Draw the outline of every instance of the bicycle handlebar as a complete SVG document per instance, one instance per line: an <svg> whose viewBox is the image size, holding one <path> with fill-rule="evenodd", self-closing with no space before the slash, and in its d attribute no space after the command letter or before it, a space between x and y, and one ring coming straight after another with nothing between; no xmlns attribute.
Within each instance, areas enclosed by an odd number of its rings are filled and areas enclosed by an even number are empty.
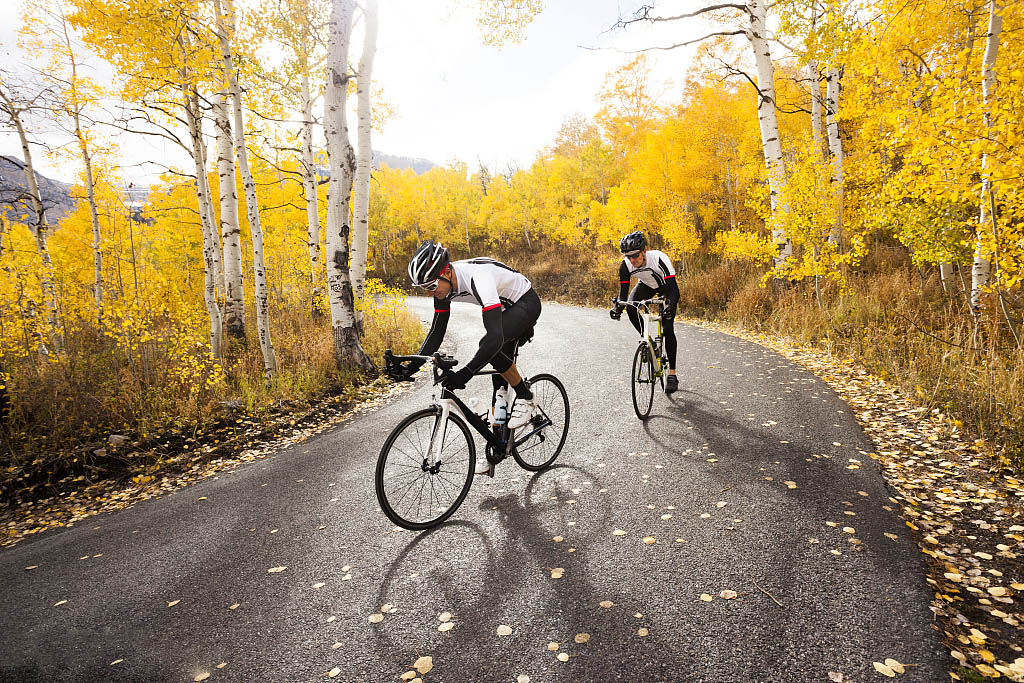
<svg viewBox="0 0 1024 683"><path fill-rule="evenodd" d="M434 373L434 383L436 384L453 368L458 365L458 360L451 356L439 353L428 356L424 355L394 355L390 349L386 349L384 354L385 362L385 373L393 379L404 381L412 381L412 378L405 375L401 368L401 364L406 361L415 360L426 362L432 362Z"/></svg>
<svg viewBox="0 0 1024 683"><path fill-rule="evenodd" d="M649 306L653 304L664 304L667 300L661 296L657 296L649 299L635 301L625 300L621 300L616 297L611 298L614 305L621 306L632 306L638 308L642 306Z"/></svg>

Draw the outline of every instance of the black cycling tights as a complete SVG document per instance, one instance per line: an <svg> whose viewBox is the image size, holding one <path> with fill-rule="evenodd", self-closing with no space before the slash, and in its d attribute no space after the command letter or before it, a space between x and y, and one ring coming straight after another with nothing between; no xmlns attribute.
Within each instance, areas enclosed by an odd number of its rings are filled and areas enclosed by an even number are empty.
<svg viewBox="0 0 1024 683"><path fill-rule="evenodd" d="M676 369L677 341L673 324L675 315L673 310L671 317L663 317L663 333L665 341L665 349L669 362L670 369ZM629 301L635 301L649 299L658 292L643 283L638 283L629 294ZM626 310L631 322L638 332L642 332L640 317L636 307L627 305Z"/></svg>

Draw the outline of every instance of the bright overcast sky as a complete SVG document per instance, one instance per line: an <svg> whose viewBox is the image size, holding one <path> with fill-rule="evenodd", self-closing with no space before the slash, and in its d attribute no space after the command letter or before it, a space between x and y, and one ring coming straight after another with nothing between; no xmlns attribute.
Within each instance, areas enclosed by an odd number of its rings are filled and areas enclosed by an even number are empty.
<svg viewBox="0 0 1024 683"><path fill-rule="evenodd" d="M700 35L705 28L695 23L636 25L627 30L611 29L620 15L629 17L640 0L548 0L546 9L528 26L524 43L497 48L483 46L475 21L477 0L380 0L380 22L374 78L396 110L396 116L374 135L374 149L388 154L426 158L440 165L457 158L475 168L478 159L499 172L511 164L528 167L540 149L551 142L564 119L576 112L591 116L597 109L595 98L607 72L629 59L624 51L679 42ZM665 100L676 100L693 52L691 48L649 52L657 80L671 81L674 87L665 92ZM0 0L0 59L7 61L15 44L20 17L20 1ZM123 146L126 164L139 163L144 153L163 163L187 166L187 158L170 144L151 148L138 141ZM21 150L14 133L0 133L0 153L21 157ZM70 182L77 171L73 168L58 168L41 159L40 172ZM693 10L698 2L656 2L657 12L667 14ZM353 60L358 61L361 23L354 32Z"/></svg>

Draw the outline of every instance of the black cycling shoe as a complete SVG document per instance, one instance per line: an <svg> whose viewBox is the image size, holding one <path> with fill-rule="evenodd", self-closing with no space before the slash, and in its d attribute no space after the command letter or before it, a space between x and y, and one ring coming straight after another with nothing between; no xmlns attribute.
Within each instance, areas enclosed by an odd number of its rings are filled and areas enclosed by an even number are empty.
<svg viewBox="0 0 1024 683"><path fill-rule="evenodd" d="M666 379L665 392L667 394L672 394L678 390L678 380L676 375L669 375Z"/></svg>

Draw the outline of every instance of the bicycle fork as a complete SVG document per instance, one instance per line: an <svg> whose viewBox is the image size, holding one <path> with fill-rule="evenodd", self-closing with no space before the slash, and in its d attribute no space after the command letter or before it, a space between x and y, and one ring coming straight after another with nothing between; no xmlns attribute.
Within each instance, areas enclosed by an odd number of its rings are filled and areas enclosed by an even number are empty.
<svg viewBox="0 0 1024 683"><path fill-rule="evenodd" d="M422 470L433 475L438 473L441 467L440 456L440 451L445 441L448 421L453 402L449 399L440 399L436 402L441 411L435 421L427 451L421 465Z"/></svg>

